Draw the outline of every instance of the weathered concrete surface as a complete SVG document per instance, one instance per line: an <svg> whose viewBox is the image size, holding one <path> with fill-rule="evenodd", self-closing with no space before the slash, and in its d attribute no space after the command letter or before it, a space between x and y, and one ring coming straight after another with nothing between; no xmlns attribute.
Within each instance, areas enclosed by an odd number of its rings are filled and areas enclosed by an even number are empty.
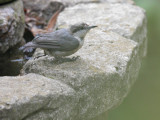
<svg viewBox="0 0 160 120"><path fill-rule="evenodd" d="M27 62L23 69L22 73L26 74L31 73L35 73L40 74L48 78L59 81L67 86L66 90L68 91L73 90L74 94L70 94L73 101L66 99L66 103L61 102L59 109L62 108L61 111L50 112L51 117L55 120L59 119L60 120L87 120L92 118L120 104L124 98L125 98L136 79L140 68L141 62L146 50L146 20L144 11L140 8L130 4L106 3L101 4L99 3L90 3L86 4L80 4L66 9L59 17L59 23L60 27L66 27L72 24L79 22L85 22L91 25L96 25L99 27L90 31L86 36L84 46L75 54L70 57L79 56L81 57L73 62L65 62L59 63L55 62L53 57L47 56L32 59ZM26 115L25 119L31 120L35 120L50 119L50 116L45 112L34 111ZM43 54L43 51L37 50L39 51L35 53L35 57L38 54ZM31 107L26 107L26 109L21 109L22 111L26 111ZM54 95L49 95L49 96L54 98ZM58 116L52 116L58 113ZM46 97L42 95L42 99ZM7 115L7 112L2 113ZM39 105L35 105L36 108ZM32 84L35 85L34 81Z"/></svg>
<svg viewBox="0 0 160 120"><path fill-rule="evenodd" d="M125 3L134 4L133 0L46 0L48 1L40 0L33 0L35 1L31 0L23 0L24 3L26 7L30 7L36 5L37 5L37 8L39 5L39 8L44 8L48 6L49 4L53 4L58 2L61 3L62 3L66 6L72 6L77 4L86 3L86 4L89 3L98 3L102 2L115 3Z"/></svg>
<svg viewBox="0 0 160 120"><path fill-rule="evenodd" d="M130 38L136 31L139 26L141 26L145 17L144 10L143 10L140 8L139 7L128 4L113 4L105 3L101 3L99 4L83 4L77 5L73 7L66 8L66 10L62 13L60 15L58 19L59 21L59 25L65 25L65 27L67 27L72 24L74 24L78 22L84 22L93 25L98 25L101 29L115 32L125 37Z"/></svg>
<svg viewBox="0 0 160 120"><path fill-rule="evenodd" d="M132 0L101 0L99 1L104 2L117 3L125 3L134 4L134 1Z"/></svg>
<svg viewBox="0 0 160 120"><path fill-rule="evenodd" d="M84 3L98 3L103 2L116 3L125 3L134 4L133 0L49 0L52 1L56 1L61 2L68 6L79 4Z"/></svg>
<svg viewBox="0 0 160 120"><path fill-rule="evenodd" d="M24 20L23 5L21 0L18 0L16 1L6 5L1 6L0 9L0 52L1 54L6 52L10 47L12 47L22 40L22 38L24 30Z"/></svg>
<svg viewBox="0 0 160 120"><path fill-rule="evenodd" d="M54 118L54 119L58 120L59 116L59 115L63 114L65 118L60 117L63 119L70 117L73 112L72 111L75 105L74 106L75 101L77 101L74 96L75 96L75 91L68 86L58 81L44 77L40 75L33 74L29 74L25 76L11 77L0 77L0 120L31 120L30 117L34 118L36 116L36 120L45 120Z"/></svg>
<svg viewBox="0 0 160 120"><path fill-rule="evenodd" d="M129 4L123 4L117 3L113 4L107 3L101 3L97 4L91 3L93 4L80 4L73 7L67 8L66 9L63 13L61 13L58 20L60 22L58 22L61 28L66 27L67 27L72 24L78 23L79 22L83 22L87 23L91 25L96 25L104 31L112 31L126 38L127 38L131 39L139 43L140 50L145 57L147 45L147 35L146 20L145 11L141 8L137 6Z"/></svg>
<svg viewBox="0 0 160 120"><path fill-rule="evenodd" d="M127 94L131 84L130 85L131 80L135 80L136 75L139 68L138 64L134 62L136 62L137 58L137 54L135 54L137 51L137 44L133 41L124 38L112 32L102 32L99 28L93 30L87 35L85 44L83 48L77 53L72 56L76 56L79 55L81 58L74 62L66 62L59 64L54 63L54 58L50 57L41 57L38 59L28 61L24 68L25 73L32 73L32 72L40 74L50 78L53 78L59 80L68 85L76 91L79 98L79 101L75 109L78 110L78 113L73 120L76 118L78 120L85 120L92 118L97 115L117 105ZM133 67L137 67L134 70ZM133 77L134 79L129 78Z"/></svg>
<svg viewBox="0 0 160 120"><path fill-rule="evenodd" d="M131 0L45 0L47 1L43 0L23 0L24 6L25 8L30 9L31 9L33 13L34 11L34 15L38 16L45 19L47 21L49 20L54 13L58 10L61 5L62 7L62 4L67 7L68 6L73 6L77 4L86 3L84 4L95 3L105 2L112 3L127 3L131 4L135 3Z"/></svg>

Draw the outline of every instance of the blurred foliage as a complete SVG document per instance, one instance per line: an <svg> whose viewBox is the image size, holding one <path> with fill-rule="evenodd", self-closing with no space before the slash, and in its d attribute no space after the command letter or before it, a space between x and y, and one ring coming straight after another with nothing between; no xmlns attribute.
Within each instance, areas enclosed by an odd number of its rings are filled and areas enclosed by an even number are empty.
<svg viewBox="0 0 160 120"><path fill-rule="evenodd" d="M147 56L142 64L142 66L139 77L132 89L130 93L119 107L109 112L108 118L104 119L105 120L160 120L160 45L160 0L135 0L135 3L146 10L147 19L148 23L148 52Z"/></svg>

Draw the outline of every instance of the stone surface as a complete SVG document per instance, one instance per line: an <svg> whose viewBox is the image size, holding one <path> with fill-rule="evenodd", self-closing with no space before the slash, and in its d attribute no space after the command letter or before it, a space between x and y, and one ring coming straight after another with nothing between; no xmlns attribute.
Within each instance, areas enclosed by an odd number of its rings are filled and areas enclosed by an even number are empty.
<svg viewBox="0 0 160 120"><path fill-rule="evenodd" d="M35 115L37 120L42 120L52 119L53 117L57 120L58 120L59 116L59 113L63 114L67 119L68 115L70 117L72 112L71 112L75 105L74 104L76 100L74 96L75 96L75 91L68 86L56 80L50 79L39 75L33 74L29 74L25 76L9 77L0 77L0 120L29 120L34 119Z"/></svg>
<svg viewBox="0 0 160 120"><path fill-rule="evenodd" d="M30 7L34 5L38 5L42 7L40 8L44 8L46 7L50 4L53 4L59 2L57 3L62 3L66 6L72 6L76 4L83 3L89 3L96 2L100 2L100 0L49 0L45 1L43 0L33 0L35 1L31 0L23 0L23 2L24 2L26 7Z"/></svg>
<svg viewBox="0 0 160 120"><path fill-rule="evenodd" d="M61 25L67 27L72 24L78 23L79 22L83 22L87 23L91 25L98 25L101 29L115 32L127 38L130 38L136 31L138 27L142 24L145 17L144 10L136 6L135 6L128 4L113 4L105 3L102 3L98 4L83 4L77 5L73 7L66 8L64 12L59 15L58 21L59 25Z"/></svg>
<svg viewBox="0 0 160 120"><path fill-rule="evenodd" d="M136 75L139 68L137 61L137 54L138 50L137 45L134 41L126 39L115 33L111 32L106 32L100 31L102 30L98 28L91 31L86 37L85 44L81 50L72 56L81 56L78 60L74 62L66 62L59 64L54 63L54 58L50 57L41 57L37 59L33 59L27 62L24 68L25 73L37 73L45 76L50 78L54 78L68 85L72 88L77 92L77 96L79 96L79 101L77 107L78 113L74 119L81 120L85 120L92 118L96 115L108 110L120 103L123 98L125 97L128 92L131 85L132 81L135 81Z"/></svg>
<svg viewBox="0 0 160 120"><path fill-rule="evenodd" d="M135 3L131 0L46 0L48 1L40 0L33 0L35 1L31 0L23 0L24 3L26 7L31 8L31 7L36 5L38 8L39 9L47 9L47 5L48 6L51 4L62 3L66 6L72 6L77 4L86 3L86 4L89 3L98 3L102 2L106 3L104 2L113 3L126 3L133 4Z"/></svg>
<svg viewBox="0 0 160 120"><path fill-rule="evenodd" d="M111 3L127 3L131 4L135 3L131 0L46 0L48 1L40 0L23 0L24 6L25 8L30 9L31 9L34 14L35 15L45 19L47 22L55 12L56 11L57 11L62 4L67 7L77 5L75 4L79 4L86 3L84 4L95 3L99 3L101 2L106 3L104 2Z"/></svg>
<svg viewBox="0 0 160 120"><path fill-rule="evenodd" d="M59 25L61 28L71 26L69 25L74 24L80 22L84 22L90 25L96 25L104 31L112 31L126 38L132 39L133 40L139 43L138 47L139 46L144 57L146 55L147 47L147 35L146 20L145 11L141 8L137 6L129 4L124 4L118 3L114 4L106 3L101 3L97 4L91 3L93 4L80 4L72 7L66 8L64 12L59 15L58 21Z"/></svg>
<svg viewBox="0 0 160 120"><path fill-rule="evenodd" d="M125 3L134 4L134 1L132 0L101 0L99 1L104 2L117 3Z"/></svg>
<svg viewBox="0 0 160 120"><path fill-rule="evenodd" d="M136 6L130 4L112 3L90 3L86 4L79 4L72 7L66 8L64 12L59 16L58 22L61 28L63 27L67 27L72 24L79 22L85 22L91 25L97 25L98 27L93 29L89 32L85 38L85 42L83 47L76 53L69 57L77 56L81 57L75 61L70 62L65 60L59 63L55 61L53 57L49 56L45 56L36 58L38 55L43 54L43 50L39 50L35 53L35 57L27 62L23 68L22 72L23 74L34 73L39 74L45 76L45 79L52 79L53 81L57 80L60 83L64 85L67 91L71 91L71 100L66 98L64 104L63 101L59 101L60 106L58 107L61 110L53 112L54 111L41 112L41 110L30 111L29 115L25 115L24 119L31 120L42 120L43 118L47 119L62 120L88 120L104 112L109 110L114 107L119 105L127 95L131 87L135 81L138 75L142 59L146 52L146 45L147 41L146 36L146 21L145 14L144 10ZM34 86L38 83L34 82L32 84L34 89L38 88ZM29 111L30 107L26 107L23 111ZM30 74L24 77L24 79L28 78L29 76L34 74ZM46 99L45 95L41 95L42 99ZM48 96L54 98L55 94ZM58 87L51 91L57 91ZM34 106L37 108L39 102ZM49 82L45 85L49 84L54 85ZM37 79L33 79L33 81L37 81ZM43 105L49 107L50 105ZM55 99L55 104L57 102ZM3 101L7 101L6 99ZM43 93L47 94L46 92Z"/></svg>
<svg viewBox="0 0 160 120"><path fill-rule="evenodd" d="M134 4L133 0L49 0L45 1L41 0L34 0L34 2L31 0L22 0L25 2L29 1L29 2L25 4L29 5L30 4L31 6L31 2L33 4L38 4L42 6L45 4L48 4L52 2L60 2L64 4L66 6L72 6L77 4L86 3L98 3L102 2L117 3L125 3Z"/></svg>
<svg viewBox="0 0 160 120"><path fill-rule="evenodd" d="M21 0L18 0L16 1L6 5L1 6L0 9L0 54L4 53L11 47L12 47L22 40L22 38L24 30L24 20L23 5Z"/></svg>

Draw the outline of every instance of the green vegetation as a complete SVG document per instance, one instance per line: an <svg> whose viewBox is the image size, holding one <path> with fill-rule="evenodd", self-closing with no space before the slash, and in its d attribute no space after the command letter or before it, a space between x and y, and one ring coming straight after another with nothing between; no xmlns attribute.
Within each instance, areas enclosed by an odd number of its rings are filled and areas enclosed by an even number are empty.
<svg viewBox="0 0 160 120"><path fill-rule="evenodd" d="M160 6L160 1L158 0L135 0L136 4L140 6L146 10L146 13L148 21L148 53L146 58L144 59L138 80L137 81L133 87L130 93L121 105L117 108L111 111L108 115L108 119L103 119L106 120L160 120L160 9L159 4Z"/></svg>

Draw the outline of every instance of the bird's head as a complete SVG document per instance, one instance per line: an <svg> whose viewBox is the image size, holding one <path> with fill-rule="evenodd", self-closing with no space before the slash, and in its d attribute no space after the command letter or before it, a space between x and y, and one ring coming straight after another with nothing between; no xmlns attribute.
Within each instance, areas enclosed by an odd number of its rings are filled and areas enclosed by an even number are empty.
<svg viewBox="0 0 160 120"><path fill-rule="evenodd" d="M76 24L71 26L70 29L71 32L73 36L78 37L81 39L84 39L85 36L90 29L97 27L98 26L90 26L85 23L79 23L81 24Z"/></svg>

